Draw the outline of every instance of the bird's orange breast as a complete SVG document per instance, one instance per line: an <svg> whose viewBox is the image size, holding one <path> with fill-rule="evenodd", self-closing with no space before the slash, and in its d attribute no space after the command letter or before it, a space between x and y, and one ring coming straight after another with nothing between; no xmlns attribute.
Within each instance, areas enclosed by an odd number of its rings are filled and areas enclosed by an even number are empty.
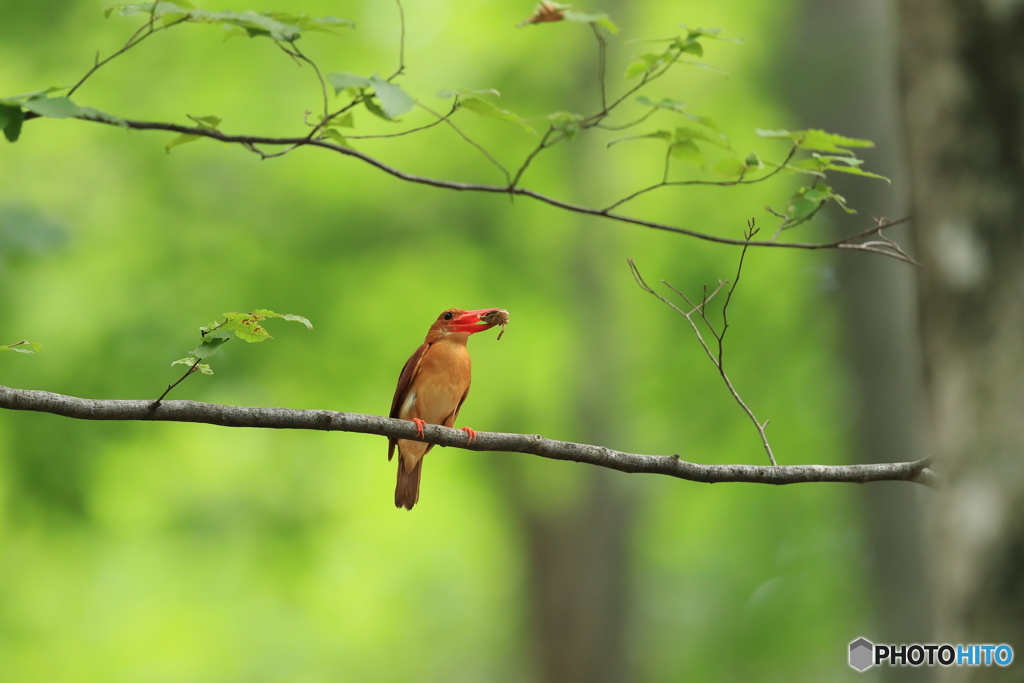
<svg viewBox="0 0 1024 683"><path fill-rule="evenodd" d="M406 420L419 419L430 424L443 424L447 421L454 421L454 415L469 389L471 380L471 360L465 343L444 339L431 345L420 362L419 368L401 405L398 417ZM430 446L419 442L399 440L399 452L417 457Z"/></svg>

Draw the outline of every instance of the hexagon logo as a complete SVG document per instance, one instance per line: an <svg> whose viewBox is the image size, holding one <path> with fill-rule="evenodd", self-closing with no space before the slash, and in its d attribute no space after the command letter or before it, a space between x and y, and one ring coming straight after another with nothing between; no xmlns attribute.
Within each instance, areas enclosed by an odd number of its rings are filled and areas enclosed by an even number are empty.
<svg viewBox="0 0 1024 683"><path fill-rule="evenodd" d="M873 644L862 637L850 643L849 648L849 665L853 668L862 672L873 665Z"/></svg>

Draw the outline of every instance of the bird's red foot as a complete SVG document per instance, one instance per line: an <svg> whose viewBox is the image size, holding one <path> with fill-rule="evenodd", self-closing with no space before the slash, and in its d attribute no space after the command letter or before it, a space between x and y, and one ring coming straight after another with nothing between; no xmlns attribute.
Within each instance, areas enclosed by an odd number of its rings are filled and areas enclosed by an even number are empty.
<svg viewBox="0 0 1024 683"><path fill-rule="evenodd" d="M467 440L467 445L473 442L477 438L476 431L469 427L463 427L459 430L466 432L468 437Z"/></svg>
<svg viewBox="0 0 1024 683"><path fill-rule="evenodd" d="M414 418L410 421L412 421L416 424L417 430L417 436L420 438L424 438L424 427L426 423L422 419Z"/></svg>

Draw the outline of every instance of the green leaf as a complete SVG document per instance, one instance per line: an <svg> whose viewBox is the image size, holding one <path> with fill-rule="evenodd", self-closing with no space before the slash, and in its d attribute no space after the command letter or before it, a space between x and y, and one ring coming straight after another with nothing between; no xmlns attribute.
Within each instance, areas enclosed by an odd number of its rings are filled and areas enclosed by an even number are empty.
<svg viewBox="0 0 1024 683"><path fill-rule="evenodd" d="M212 375L215 373L208 364L199 363L198 366L199 371L203 374L208 375Z"/></svg>
<svg viewBox="0 0 1024 683"><path fill-rule="evenodd" d="M163 20L164 26L181 21L222 25L225 29L225 38L241 34L250 37L264 36L278 41L293 42L299 38L304 30L336 33L336 27L353 26L352 22L331 16L315 18L302 13L294 14L281 12L227 11L213 11L197 9L189 2L183 0L176 3L167 2L115 5L104 11L107 17L114 9L122 16L146 15Z"/></svg>
<svg viewBox="0 0 1024 683"><path fill-rule="evenodd" d="M397 84L387 82L375 73L371 76L370 81L386 117L393 120L411 110L415 104L415 100Z"/></svg>
<svg viewBox="0 0 1024 683"><path fill-rule="evenodd" d="M762 137L769 138L783 138L792 140L797 147L835 153L853 155L849 148L869 148L874 146L873 141L845 137L840 135L828 133L819 129L813 129L792 132L784 130L767 130L757 129L757 134Z"/></svg>
<svg viewBox="0 0 1024 683"><path fill-rule="evenodd" d="M229 338L216 336L207 336L191 353L195 358L200 359L208 358L216 354L219 350L220 346L227 342Z"/></svg>
<svg viewBox="0 0 1024 683"><path fill-rule="evenodd" d="M0 346L0 352L10 351L27 354L33 354L42 351L42 345L35 342L28 342L27 340L23 340L10 345Z"/></svg>
<svg viewBox="0 0 1024 683"><path fill-rule="evenodd" d="M704 167L704 158L703 154L695 142L691 139L686 139L679 142L672 143L670 152L672 157L690 163L703 169Z"/></svg>
<svg viewBox="0 0 1024 683"><path fill-rule="evenodd" d="M764 164L756 153L751 152L744 160L744 165L751 167L756 166L759 168L763 168Z"/></svg>
<svg viewBox="0 0 1024 683"><path fill-rule="evenodd" d="M715 174L722 177L733 179L741 177L747 170L748 166L736 158L730 157L721 160L712 166L711 171Z"/></svg>
<svg viewBox="0 0 1024 683"><path fill-rule="evenodd" d="M688 38L688 39L677 42L677 47L684 53L692 54L698 57L703 57L703 47L699 41L693 38Z"/></svg>
<svg viewBox="0 0 1024 683"><path fill-rule="evenodd" d="M337 94L347 88L358 88L369 87L371 83L370 79L353 74L342 72L332 72L327 74L327 79L334 89Z"/></svg>
<svg viewBox="0 0 1024 683"><path fill-rule="evenodd" d="M117 125L128 131L129 129L128 123L124 120L115 116L95 109L91 107L79 107L78 118L101 121Z"/></svg>
<svg viewBox="0 0 1024 683"><path fill-rule="evenodd" d="M326 127L335 127L354 128L354 119L352 111L349 111L342 115L334 117L327 122Z"/></svg>
<svg viewBox="0 0 1024 683"><path fill-rule="evenodd" d="M186 365L190 367L194 365L197 361L197 359L192 357L188 357L179 359L171 363L172 368L175 365L182 364Z"/></svg>
<svg viewBox="0 0 1024 683"><path fill-rule="evenodd" d="M14 106L20 106L26 101L32 99L44 98L54 92L68 89L69 86L62 87L52 86L44 90L4 97L0 98L0 104L4 104Z"/></svg>
<svg viewBox="0 0 1024 683"><path fill-rule="evenodd" d="M474 95L465 95L460 98L460 107L473 112L480 116L498 119L516 124L520 126L525 130L532 133L536 132L525 120L512 112L500 108L488 101L480 98Z"/></svg>
<svg viewBox="0 0 1024 683"><path fill-rule="evenodd" d="M650 53L639 56L638 60L631 63L627 68L625 75L626 78L633 78L639 75L656 68L664 63L671 58L671 52L665 52L660 54Z"/></svg>
<svg viewBox="0 0 1024 683"><path fill-rule="evenodd" d="M891 180L887 177L874 173L863 171L861 168L835 165L827 165L826 170L872 178L885 180L887 183L891 184Z"/></svg>
<svg viewBox="0 0 1024 683"><path fill-rule="evenodd" d="M24 117L24 113L19 106L5 105L0 105L0 126L3 130L5 136L9 142L16 142L19 138Z"/></svg>
<svg viewBox="0 0 1024 683"><path fill-rule="evenodd" d="M78 116L81 112L81 109L67 97L45 97L26 100L23 107L41 116L52 118L66 118Z"/></svg>
<svg viewBox="0 0 1024 683"><path fill-rule="evenodd" d="M491 95L498 97L500 97L500 92L495 89L482 89L474 90L462 88L450 89L440 90L435 93L437 96L443 99L449 99L454 96Z"/></svg>
<svg viewBox="0 0 1024 683"><path fill-rule="evenodd" d="M602 12L594 13L584 13L574 9L565 11L563 19L567 21L582 23L597 24L602 26L608 30L611 34L617 34L620 30L618 26L611 21L607 14Z"/></svg>
<svg viewBox="0 0 1024 683"><path fill-rule="evenodd" d="M674 111L682 113L684 111L685 103L667 98L663 98L660 102L653 102L649 97L642 95L637 97L635 101L639 104L646 106Z"/></svg>
<svg viewBox="0 0 1024 683"><path fill-rule="evenodd" d="M251 313L255 316L261 316L265 318L280 318L289 321L293 321L300 322L306 326L310 330L314 329L311 323L306 317L294 314L279 314L267 309L257 309Z"/></svg>
<svg viewBox="0 0 1024 683"><path fill-rule="evenodd" d="M626 137L613 140L607 143L606 148L610 148L612 146L625 141L640 139L660 139L670 143L673 138L673 132L666 130L659 130L650 133L639 135Z"/></svg>
<svg viewBox="0 0 1024 683"><path fill-rule="evenodd" d="M216 130L222 121L221 117L213 116L205 116L199 117L191 115L188 115L189 118L198 123L200 127L211 130Z"/></svg>
<svg viewBox="0 0 1024 683"><path fill-rule="evenodd" d="M334 128L327 128L324 133L326 137L332 140L341 146L351 148L350 144L341 132Z"/></svg>
<svg viewBox="0 0 1024 683"><path fill-rule="evenodd" d="M368 97L363 100L364 107L371 113L378 117L387 121L393 121L385 113L378 103L373 99Z"/></svg>
<svg viewBox="0 0 1024 683"><path fill-rule="evenodd" d="M679 141L690 139L708 142L726 149L731 149L728 143L721 134L716 134L692 127L683 126L675 129L674 140Z"/></svg>
<svg viewBox="0 0 1024 683"><path fill-rule="evenodd" d="M247 342L252 343L263 341L271 336L258 322L264 318L264 316L251 313L243 313L233 312L224 314L226 319L221 329L227 331L233 331L235 335Z"/></svg>
<svg viewBox="0 0 1024 683"><path fill-rule="evenodd" d="M168 141L165 146L165 150L169 153L172 148L191 142L202 139L204 136L192 134L182 133Z"/></svg>

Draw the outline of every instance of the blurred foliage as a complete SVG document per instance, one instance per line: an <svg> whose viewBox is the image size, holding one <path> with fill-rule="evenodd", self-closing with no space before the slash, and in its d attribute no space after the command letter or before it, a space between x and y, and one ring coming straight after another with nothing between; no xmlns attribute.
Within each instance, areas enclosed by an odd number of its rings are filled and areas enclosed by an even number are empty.
<svg viewBox="0 0 1024 683"><path fill-rule="evenodd" d="M571 440L579 434L569 402L577 378L572 257L584 241L598 241L597 259L616 327L608 356L626 379L624 395L613 397L621 448L714 463L764 461L757 436L678 315L639 291L625 264L632 255L646 275L694 292L732 274L739 251L492 196L471 196L401 183L353 160L307 149L267 162L238 147L193 144L165 155L166 137L67 119L25 122L19 143L0 146L0 309L9 339L38 339L47 352L29 357L3 353L3 383L97 398L153 398L181 373L170 365L213 311L300 310L318 323L314 333L283 325L273 345L223 347L216 377L176 389L175 397L217 402L385 413L402 364L441 309L499 306L513 314L504 340L473 339L474 387L460 420L478 429L534 432ZM382 439L360 435L231 430L203 425L86 423L44 415L3 413L0 424L0 681L531 681L523 531L506 498L503 464L516 467L533 497L554 509L572 493L580 466L531 458L435 449L426 468L420 505L409 515L392 507L393 470ZM641 500L631 546L630 652L636 681L853 681L844 648L864 627L863 549L850 488L836 485L712 487L653 477L619 477ZM731 310L730 375L758 415L771 418L769 434L780 463L844 463L847 422L826 253L752 251ZM315 77L261 39L222 41L222 28L199 25L148 41L83 85L74 99L130 119L172 120L213 112L234 130L291 136L305 111L320 107ZM593 34L584 26L514 28L531 4L407 0L406 91L496 87L525 122L566 107L567 92L599 102L596 84L578 75L593 72ZM665 77L634 114L684 101L728 134L732 149L767 148L782 160L791 139L759 139L754 128L790 123L773 96L773 52L786 37L788 5L740 0L689 3L649 0L613 18L625 37L652 38L678 23L724 26L746 43L708 42L700 52L732 75L692 68ZM8 94L78 79L97 49L108 55L124 43L124 20L103 20L96 1L0 2L0 83ZM662 177L650 146L594 144L579 136L532 165L525 180L560 197L606 203ZM301 39L304 52L343 74L390 73L397 65L397 9L389 2L301 2L306 17L340 14L357 23L337 36L312 33ZM735 237L779 190L757 185L737 188L675 188L639 197L631 207L658 218ZM443 125L409 138L358 141L361 149L410 172L500 183L494 168ZM488 99L461 96L480 117L463 116L459 124L509 164L536 138L525 128L487 119ZM635 46L622 44L608 54L610 74L633 69ZM393 133L395 124L357 112L359 129ZM426 113L411 110L402 120L411 126L430 122ZM271 0L252 0L244 10L280 10ZM704 139L672 133L671 144Z"/></svg>

